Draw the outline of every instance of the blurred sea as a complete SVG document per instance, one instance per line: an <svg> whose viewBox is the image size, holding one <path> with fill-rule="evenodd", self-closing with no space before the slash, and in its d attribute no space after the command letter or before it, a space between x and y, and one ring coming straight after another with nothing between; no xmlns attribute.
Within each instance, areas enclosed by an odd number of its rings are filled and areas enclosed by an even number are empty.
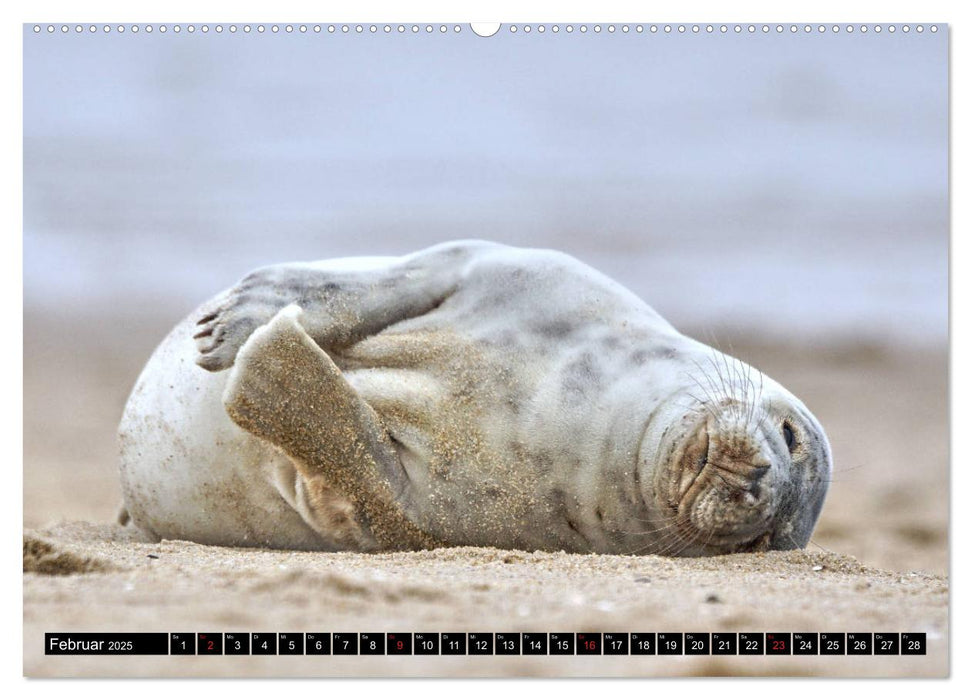
<svg viewBox="0 0 971 700"><path fill-rule="evenodd" d="M404 253L447 239L480 238L566 250L624 283L679 327L740 329L796 340L838 336L907 344L940 343L948 337L948 33L707 35L501 33L486 40L464 28L460 34L282 34L36 34L24 29L24 313L156 311L180 316L257 265L281 261Z"/></svg>

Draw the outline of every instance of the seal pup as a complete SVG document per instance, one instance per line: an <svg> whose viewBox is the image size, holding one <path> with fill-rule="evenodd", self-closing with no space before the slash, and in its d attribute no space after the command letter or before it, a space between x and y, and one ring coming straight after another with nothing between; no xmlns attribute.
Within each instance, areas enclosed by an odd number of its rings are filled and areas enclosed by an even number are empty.
<svg viewBox="0 0 971 700"><path fill-rule="evenodd" d="M577 552L695 555L805 547L821 510L832 467L831 451L819 422L797 398L759 371L679 333L643 301L614 281L564 253L472 241L443 244L399 258L372 258L275 265L257 270L180 322L156 350L136 383L120 425L121 479L127 512L134 525L153 536L233 546L372 551L467 545Z"/></svg>

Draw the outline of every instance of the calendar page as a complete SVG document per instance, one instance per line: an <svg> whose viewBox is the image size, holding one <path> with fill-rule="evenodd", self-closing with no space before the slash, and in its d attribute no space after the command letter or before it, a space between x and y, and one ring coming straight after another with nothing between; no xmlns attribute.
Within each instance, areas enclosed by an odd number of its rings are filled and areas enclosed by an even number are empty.
<svg viewBox="0 0 971 700"><path fill-rule="evenodd" d="M949 672L949 420L948 409L949 123L948 24L938 23L550 23L28 23L23 26L24 283L23 670L28 677L530 677L760 676L943 677Z"/></svg>

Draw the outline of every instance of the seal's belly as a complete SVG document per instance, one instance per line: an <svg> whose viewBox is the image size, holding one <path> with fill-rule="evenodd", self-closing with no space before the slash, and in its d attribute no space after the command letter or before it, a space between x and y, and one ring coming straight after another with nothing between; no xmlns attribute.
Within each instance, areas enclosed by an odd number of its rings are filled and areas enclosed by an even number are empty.
<svg viewBox="0 0 971 700"><path fill-rule="evenodd" d="M559 508L551 494L563 493L557 486L564 476L538 442L539 434L523 435L520 412L528 410L535 394L537 362L530 377L522 376L505 352L463 335L422 329L379 334L363 341L341 355L345 377L358 394L374 409L394 442L402 465L416 490L423 494L421 512L413 514L421 528L445 543L530 548L555 546L574 549L574 537L558 514Z"/></svg>

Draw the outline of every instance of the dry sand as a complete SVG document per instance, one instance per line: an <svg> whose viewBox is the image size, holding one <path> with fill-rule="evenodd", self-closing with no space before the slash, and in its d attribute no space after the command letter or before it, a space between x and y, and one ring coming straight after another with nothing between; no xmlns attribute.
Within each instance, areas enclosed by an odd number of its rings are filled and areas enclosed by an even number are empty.
<svg viewBox="0 0 971 700"><path fill-rule="evenodd" d="M119 501L114 432L126 396L148 354L175 319L117 318L69 319L25 312L24 375L24 673L31 676L248 676L735 675L943 676L949 673L947 349L891 351L877 345L836 343L797 349L782 343L741 344L738 332L730 335L734 354L766 371L803 399L826 426L836 457L836 474L812 547L805 551L683 560L662 558L529 553L467 548L387 555L329 554L219 548L184 542L139 543L112 522ZM42 654L44 631L222 631L912 631L928 633L928 655L895 657L436 657L47 657Z"/></svg>

